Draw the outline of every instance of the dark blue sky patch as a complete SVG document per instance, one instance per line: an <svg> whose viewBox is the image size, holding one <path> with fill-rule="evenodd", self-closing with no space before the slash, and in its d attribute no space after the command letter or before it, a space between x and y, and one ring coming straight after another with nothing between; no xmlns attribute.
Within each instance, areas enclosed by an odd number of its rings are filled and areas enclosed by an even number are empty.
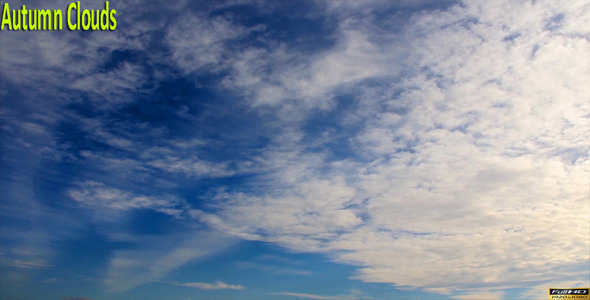
<svg viewBox="0 0 590 300"><path fill-rule="evenodd" d="M369 17L372 18L372 23L390 34L398 34L402 32L413 17L420 14L430 12L434 10L445 10L455 5L460 2L453 0L433 1L422 1L414 3L410 2L391 5L378 5L370 9L368 13ZM359 10L354 12L360 16L367 13L366 11ZM365 19L368 17L366 16L360 19Z"/></svg>
<svg viewBox="0 0 590 300"><path fill-rule="evenodd" d="M64 150L79 158L82 151L108 151L113 148L93 135L93 128L84 128L84 125L80 123L80 119L76 119L64 120L57 126L55 134L56 134L56 140Z"/></svg>
<svg viewBox="0 0 590 300"><path fill-rule="evenodd" d="M201 109L200 101L207 101L208 97L199 97L203 92L195 87L194 83L184 78L179 78L174 80L159 82L153 94L146 97L142 97L119 112L121 118L129 119L144 122L148 122L155 125L162 124L172 124L181 120L184 115L194 115L199 113Z"/></svg>
<svg viewBox="0 0 590 300"><path fill-rule="evenodd" d="M116 69L120 67L124 63L139 64L142 60L142 52L135 50L123 50L115 49L109 53L105 53L108 49L109 48L101 47L96 50L100 53L108 54L108 57L105 62L98 66L98 72L105 73Z"/></svg>
<svg viewBox="0 0 590 300"><path fill-rule="evenodd" d="M179 229L184 222L171 217L169 215L150 209L138 209L140 210L130 211L128 216L125 221L131 234L136 235L160 235L174 233L178 233ZM172 207L170 208L182 209L182 207Z"/></svg>
<svg viewBox="0 0 590 300"><path fill-rule="evenodd" d="M315 53L330 48L336 44L337 23L335 19L319 13L325 4L319 2L305 1L289 1L277 5L277 3L261 5L239 5L212 12L211 16L228 16L248 28L264 25L265 30L254 34L253 39L249 40L250 45L271 50L275 47L277 43L284 44L291 53L298 53L302 55Z"/></svg>
<svg viewBox="0 0 590 300"><path fill-rule="evenodd" d="M30 113L30 105L29 101L24 101L26 98L26 90L22 89L22 87L13 81L10 76L6 76L8 75L3 73L0 76L0 96L2 96L0 103L0 108L2 108L2 111L10 110L13 118L16 117L20 114ZM0 118L0 124L4 124L5 127L9 119L4 118ZM2 130L0 133L2 135L6 134L6 130ZM5 141L1 141L0 144Z"/></svg>

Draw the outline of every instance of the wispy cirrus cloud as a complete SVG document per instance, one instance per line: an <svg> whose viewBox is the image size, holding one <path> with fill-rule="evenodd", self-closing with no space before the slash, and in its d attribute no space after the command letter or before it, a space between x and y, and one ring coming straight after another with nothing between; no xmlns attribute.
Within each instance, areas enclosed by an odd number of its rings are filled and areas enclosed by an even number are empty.
<svg viewBox="0 0 590 300"><path fill-rule="evenodd" d="M232 55L230 47L230 41L244 37L253 32L264 28L258 27L246 28L235 23L229 18L221 16L211 17L204 15L199 15L192 13L184 14L168 31L166 37L166 41L171 49L173 49L170 58L179 68L188 73L201 70L206 67L209 72L213 70L221 70L228 67ZM230 56L229 60L226 56Z"/></svg>
<svg viewBox="0 0 590 300"><path fill-rule="evenodd" d="M349 295L327 296L315 294L307 293L286 292L282 292L272 293L275 295L285 296L294 298L305 299L313 299L326 300L349 299L351 300L356 299L372 299L363 296L360 292L356 290L352 290Z"/></svg>
<svg viewBox="0 0 590 300"><path fill-rule="evenodd" d="M253 270L258 270L273 274L280 275L292 275L307 276L315 274L311 271L310 271L297 267L303 263L300 261L272 255L262 255L257 257L255 261L242 261L237 263L236 267L240 269Z"/></svg>
<svg viewBox="0 0 590 300"><path fill-rule="evenodd" d="M227 284L221 281L218 281L214 283L195 282L191 282L179 284L180 286L196 288L206 290L227 290L225 289L234 290L243 290L244 286L238 285Z"/></svg>
<svg viewBox="0 0 590 300"><path fill-rule="evenodd" d="M219 232L193 229L163 236L133 236L131 240L141 246L134 249L114 251L108 263L108 269L104 281L110 291L116 292L127 290L149 282L158 281L172 271L190 262L208 257L235 245L238 241L235 237L229 236ZM195 285L191 287L227 289L240 289L239 286L229 285L219 282L208 286L204 282L203 286ZM123 237L122 242L130 239Z"/></svg>
<svg viewBox="0 0 590 300"><path fill-rule="evenodd" d="M309 299L315 299L330 300L343 299L339 297L325 296L318 295L305 293L282 292L281 292L280 293L276 293L274 294L285 296L300 298Z"/></svg>
<svg viewBox="0 0 590 300"><path fill-rule="evenodd" d="M136 209L149 209L176 217L180 217L182 213L186 211L186 204L180 200L168 197L168 199L148 196L136 195L131 193L107 186L101 183L95 182L86 182L79 185L80 188L70 190L69 195L71 198L83 205L91 207L95 209L100 209L104 208L112 210L126 211Z"/></svg>

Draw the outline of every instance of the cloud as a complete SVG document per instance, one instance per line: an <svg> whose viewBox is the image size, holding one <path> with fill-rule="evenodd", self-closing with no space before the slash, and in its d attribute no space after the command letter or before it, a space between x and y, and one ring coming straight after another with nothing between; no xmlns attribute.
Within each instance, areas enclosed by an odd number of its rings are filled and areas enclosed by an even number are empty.
<svg viewBox="0 0 590 300"><path fill-rule="evenodd" d="M183 173L189 176L200 177L229 177L238 173L229 167L229 163L216 163L196 158L184 158L172 156L166 156L168 157L155 159L148 163L150 166L158 168L171 173Z"/></svg>
<svg viewBox="0 0 590 300"><path fill-rule="evenodd" d="M157 281L170 272L189 262L204 258L235 245L238 241L237 239L219 232L202 230L194 231L195 230L161 236L135 236L133 241L140 246L135 249L113 251L108 266L108 270L104 280L110 291L116 292L125 291L148 282ZM239 287L229 285L224 288L234 288ZM219 287L225 286L221 282Z"/></svg>
<svg viewBox="0 0 590 300"><path fill-rule="evenodd" d="M313 273L309 271L292 268L277 267L275 266L265 264L250 262L241 262L237 264L237 268L248 269L253 269L263 271L267 273L279 275L294 275L303 276L312 275Z"/></svg>
<svg viewBox="0 0 590 300"><path fill-rule="evenodd" d="M231 49L230 42L237 42L252 33L264 29L264 26L255 26L248 28L237 24L233 18L229 16L208 16L206 12L196 13L192 10L191 13L186 13L179 17L177 22L168 29L166 36L166 42L171 50L170 58L177 67L187 73L202 71L205 67L207 72L216 72L228 67L228 64L231 63L233 54Z"/></svg>
<svg viewBox="0 0 590 300"><path fill-rule="evenodd" d="M328 110L336 104L332 98L334 90L345 88L349 85L399 70L392 58L396 55L396 47L383 51L369 41L367 36L355 29L346 27L339 30L339 44L334 48L303 60L298 53L292 53L280 45L271 51L260 49L249 49L239 54L232 66L233 75L223 81L228 88L241 90L246 96L252 96L251 106L256 107L272 107L284 112L283 119L300 119L304 116L293 116L292 113L303 114L310 109L317 109Z"/></svg>
<svg viewBox="0 0 590 300"><path fill-rule="evenodd" d="M565 36L555 27L547 28L547 16L561 14L564 19L577 19L579 3L559 9L546 2L518 2L516 11L509 2L465 3L442 10L415 14L400 34L388 40L371 34L360 25L346 28L340 40L342 46L306 61L301 68L287 65L288 75L277 73L276 78L288 78L268 91L273 103L260 100L254 107L262 103L292 112L293 99L302 103L316 99L327 105L301 105L301 116L335 108L332 104L340 87L354 83L351 89L357 110L348 113L354 120L326 120L352 130L340 133L355 154L335 161L317 145L306 144L313 133L305 127L306 118L283 120L295 134L286 140L277 137L276 142L292 151L265 152L261 159L281 162L285 167L265 174L266 193L225 192L217 196L219 210L212 213L194 210L192 215L211 226L247 239L268 241L301 251L323 251L331 254L334 261L359 266L355 278L367 282L391 283L400 286L422 287L463 293L481 286L491 287L489 291L473 290L473 295L500 296L494 289L525 286L533 282L551 282L568 275L580 278L585 273L566 269L586 263L589 257L587 180L590 169L587 122L590 109L588 102L588 41L583 34ZM262 77L241 75L236 82L246 82L257 89L272 86ZM357 61L368 73L354 72ZM387 60L408 60L403 66Z"/></svg>
<svg viewBox="0 0 590 300"><path fill-rule="evenodd" d="M68 194L72 199L86 206L101 209L108 209L118 211L126 211L134 209L151 209L161 213L176 217L180 217L185 210L185 206L184 202L173 198L162 198L137 195L107 186L101 183L89 181L78 185L79 188L70 190Z"/></svg>
<svg viewBox="0 0 590 300"><path fill-rule="evenodd" d="M452 298L458 299L462 299L469 300L474 299L472 300L482 299L480 300L504 299L504 293L500 292L484 292L482 293L473 293L462 295L455 296Z"/></svg>
<svg viewBox="0 0 590 300"><path fill-rule="evenodd" d="M123 224L125 219L117 217L116 212L126 212L141 209L149 209L166 215L180 221L190 210L189 204L174 197L169 196L157 197L138 195L96 182L85 182L68 191L68 195L74 200L85 206L93 209L98 216L93 219L100 227L102 233L111 241L131 243L136 246L131 249L115 250L110 253L107 270L103 281L111 292L118 292L125 291L148 282L156 281L177 268L189 262L209 256L233 245L237 242L236 238L220 232L206 230L191 220L187 223L182 223L169 232L152 234L139 234L129 231L128 224ZM113 229L111 223L120 224L120 228ZM106 224L102 218L106 218Z"/></svg>
<svg viewBox="0 0 590 300"><path fill-rule="evenodd" d="M170 47L173 51L171 57L176 64L187 72L195 71L206 66L213 68L218 67L222 62L222 56L224 53L224 42L233 38L240 36L244 31L244 29L236 26L231 22L222 17L208 18L205 16L196 16L192 14L186 14L173 26L169 30L166 39Z"/></svg>
<svg viewBox="0 0 590 300"><path fill-rule="evenodd" d="M244 288L243 286L239 285L232 285L224 283L220 281L215 282L214 284L210 283L196 282L192 282L180 284L181 286L190 287L207 290L222 290L226 289L233 290L243 290Z"/></svg>
<svg viewBox="0 0 590 300"><path fill-rule="evenodd" d="M342 299L341 297L323 296L312 294L303 293L283 292L279 292L281 293L276 293L274 294L280 295L299 298L312 299L331 300Z"/></svg>
<svg viewBox="0 0 590 300"><path fill-rule="evenodd" d="M372 298L364 296L362 292L353 288L348 295L328 296L319 295L315 294L307 293L283 292L272 293L275 295L278 295L298 298L303 299L321 299L326 300L349 299L372 299Z"/></svg>
<svg viewBox="0 0 590 300"><path fill-rule="evenodd" d="M30 269L45 269L54 267L54 265L47 264L42 262L29 261L15 260L10 260L4 265L17 268Z"/></svg>

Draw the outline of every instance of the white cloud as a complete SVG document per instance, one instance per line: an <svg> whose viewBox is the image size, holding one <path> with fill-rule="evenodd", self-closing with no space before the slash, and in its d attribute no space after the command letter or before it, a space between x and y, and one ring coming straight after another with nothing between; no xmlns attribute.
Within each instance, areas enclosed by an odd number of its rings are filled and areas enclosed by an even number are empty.
<svg viewBox="0 0 590 300"><path fill-rule="evenodd" d="M239 285L233 285L224 283L220 281L215 282L214 284L210 283L196 282L192 282L180 284L181 286L190 287L207 290L221 290L225 289L234 290L243 290L244 288L243 286Z"/></svg>
<svg viewBox="0 0 590 300"><path fill-rule="evenodd" d="M351 289L350 293L348 295L326 296L308 293L284 292L278 292L272 294L291 297L303 299L308 299L331 300L340 300L351 299L349 300L358 299L373 299L363 295L361 291L355 289Z"/></svg>
<svg viewBox="0 0 590 300"><path fill-rule="evenodd" d="M97 209L107 209L117 211L126 211L134 209L151 209L175 217L180 217L187 210L185 202L169 197L165 198L137 195L111 187L105 185L97 182L88 181L69 191L68 194L72 199L84 205Z"/></svg>
<svg viewBox="0 0 590 300"><path fill-rule="evenodd" d="M170 27L166 36L166 41L172 50L171 59L179 68L188 73L196 71L206 67L212 70L218 69L224 67L228 62L224 56L229 55L229 51L226 47L226 43L231 40L248 34L253 30L259 30L260 28L253 28L247 29L241 26L237 25L230 19L221 16L211 17L204 15L193 14L183 14L176 23Z"/></svg>
<svg viewBox="0 0 590 300"><path fill-rule="evenodd" d="M459 299L472 300L487 300L500 299L504 299L504 293L500 292L485 292L481 293L471 293L462 295L454 296L453 298Z"/></svg>
<svg viewBox="0 0 590 300"><path fill-rule="evenodd" d="M324 296L312 294L304 293L283 292L279 293L275 293L278 295L288 296L293 297L309 299L332 300L343 299L340 297Z"/></svg>
<svg viewBox="0 0 590 300"><path fill-rule="evenodd" d="M313 273L309 271L291 268L276 267L271 265L264 264L245 261L237 264L237 268L245 269L249 270L251 269L263 271L267 273L281 275L294 275L305 276L313 274Z"/></svg>
<svg viewBox="0 0 590 300"><path fill-rule="evenodd" d="M147 80L147 77L144 70L138 65L126 62L121 64L114 69L107 72L97 72L78 76L67 86L78 91L88 92L100 95L100 99L109 99L111 103L127 103L133 101L133 96Z"/></svg>
<svg viewBox="0 0 590 300"><path fill-rule="evenodd" d="M309 109L327 110L333 107L335 103L332 98L336 89L348 88L353 84L379 76L396 74L402 64L394 59L400 47L389 47L385 52L377 44L370 42L369 37L355 27L344 22L338 33L340 42L333 48L307 57L295 52L290 52L284 46L279 44L271 51L259 49L248 49L237 55L232 65L233 75L225 80L225 85L230 88L241 90L249 97L253 97L250 103L253 107L269 107L278 108L284 120L294 119L299 121Z"/></svg>
<svg viewBox="0 0 590 300"><path fill-rule="evenodd" d="M588 117L590 113L589 43L584 28L576 28L577 33L566 35L547 27L547 22L558 13L572 25L589 9L580 2L564 8L554 7L549 1L525 2L465 2L445 11L425 12L415 15L407 28L394 39L379 39L366 33L361 26L343 36L340 48L283 72L277 71L278 84L245 72L237 74L237 81L256 87L274 100L265 104L284 109L292 109L292 99L306 103L317 97L324 105L302 105L301 113L331 108L331 94L344 85L354 83L358 102L358 134L349 137L350 145L363 160L328 161L322 153L311 154L305 143L305 131L286 121L298 137L288 140L291 152L267 152L263 159L282 162L266 179L269 184L265 194L225 193L218 196L220 210L214 214L194 210L192 215L214 227L245 238L269 241L297 250L330 252L335 261L358 266L357 280L463 293L467 296L502 297L495 289L526 286L533 282L553 282L568 276L583 278L585 272L569 271L565 268L587 263L590 246L587 185L590 170ZM407 61L402 72L384 58ZM378 81L378 85L362 84L367 79ZM476 290L484 286L490 290Z"/></svg>
<svg viewBox="0 0 590 300"><path fill-rule="evenodd" d="M229 168L228 163L214 163L196 158L185 158L169 156L148 162L148 165L168 172L177 173L183 173L189 176L200 177L224 177L233 175L237 173L237 171L233 171Z"/></svg>

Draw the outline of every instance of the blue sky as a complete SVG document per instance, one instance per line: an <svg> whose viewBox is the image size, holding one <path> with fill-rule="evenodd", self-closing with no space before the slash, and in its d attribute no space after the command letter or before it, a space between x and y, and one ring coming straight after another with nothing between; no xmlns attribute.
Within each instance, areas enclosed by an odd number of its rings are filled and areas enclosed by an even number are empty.
<svg viewBox="0 0 590 300"><path fill-rule="evenodd" d="M585 1L420 1L235 1L110 1L110 8L118 11L115 31L1 31L0 36L0 299L183 299L545 299L548 287L590 287L590 125L590 5ZM68 1L7 1L12 8L23 4L32 9L67 9ZM83 8L103 9L104 1L81 1Z"/></svg>

